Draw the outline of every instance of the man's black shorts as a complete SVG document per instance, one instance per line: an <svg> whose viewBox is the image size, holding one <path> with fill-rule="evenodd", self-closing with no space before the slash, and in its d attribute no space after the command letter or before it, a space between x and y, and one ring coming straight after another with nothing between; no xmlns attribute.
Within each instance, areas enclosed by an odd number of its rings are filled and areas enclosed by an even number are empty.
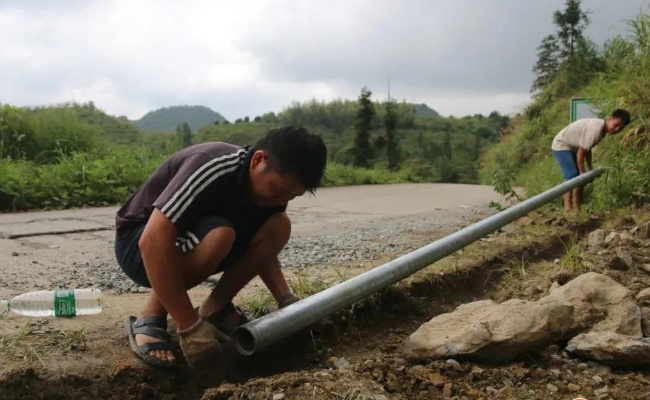
<svg viewBox="0 0 650 400"><path fill-rule="evenodd" d="M231 222L221 216L210 216L200 220L197 224L177 238L176 245L177 250L182 253L191 251L209 232L218 227L228 226L236 230L236 238L229 253L213 273L224 271L240 258L246 252L250 241L257 231L242 232L241 228L235 228ZM115 240L115 252L118 263L128 277L141 286L151 287L143 263L138 243L146 225L145 222L134 228L125 236Z"/></svg>

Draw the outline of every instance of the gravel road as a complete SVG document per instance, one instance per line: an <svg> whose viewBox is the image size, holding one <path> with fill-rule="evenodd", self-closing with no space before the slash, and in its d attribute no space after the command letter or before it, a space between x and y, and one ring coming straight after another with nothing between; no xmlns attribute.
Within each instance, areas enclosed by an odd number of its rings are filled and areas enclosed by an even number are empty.
<svg viewBox="0 0 650 400"><path fill-rule="evenodd" d="M281 260L286 269L293 270L318 265L347 268L389 256L403 254L416 248L431 240L445 235L490 215L489 201L503 201L490 187L477 185L426 184L401 184L395 185L359 186L319 189L315 196L307 195L295 200L290 204L288 212L292 220L293 237L281 255ZM113 249L113 223L116 207L10 214L0 214L0 299L31 290L76 287L98 287L116 295L127 292L143 292L148 289L136 287L121 271L114 260Z"/></svg>

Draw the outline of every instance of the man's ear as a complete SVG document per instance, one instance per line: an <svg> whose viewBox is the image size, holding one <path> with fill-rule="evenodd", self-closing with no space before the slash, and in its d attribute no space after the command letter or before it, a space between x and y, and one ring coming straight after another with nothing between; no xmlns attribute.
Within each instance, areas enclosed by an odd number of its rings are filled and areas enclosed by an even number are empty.
<svg viewBox="0 0 650 400"><path fill-rule="evenodd" d="M263 150L257 150L253 155L251 159L251 168L256 168L266 160L268 156L267 155Z"/></svg>

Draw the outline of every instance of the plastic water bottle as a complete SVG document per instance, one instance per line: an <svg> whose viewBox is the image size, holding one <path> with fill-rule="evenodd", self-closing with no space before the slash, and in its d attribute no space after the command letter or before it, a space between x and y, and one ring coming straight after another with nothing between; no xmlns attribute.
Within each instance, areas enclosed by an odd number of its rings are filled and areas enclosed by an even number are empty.
<svg viewBox="0 0 650 400"><path fill-rule="evenodd" d="M85 289L70 289L47 291L38 291L21 294L9 300L3 300L0 304L0 315L4 310L12 311L18 314L28 316L44 316L71 317L76 315L93 314L102 312L101 295L101 290L94 288L87 288Z"/></svg>

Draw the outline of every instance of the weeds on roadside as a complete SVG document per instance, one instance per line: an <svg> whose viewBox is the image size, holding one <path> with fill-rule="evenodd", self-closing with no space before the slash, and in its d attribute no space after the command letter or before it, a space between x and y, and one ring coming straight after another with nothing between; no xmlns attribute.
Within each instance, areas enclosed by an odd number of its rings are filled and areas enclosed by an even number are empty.
<svg viewBox="0 0 650 400"><path fill-rule="evenodd" d="M19 333L12 337L8 337L6 336L0 337L0 352L10 357L21 358L29 363L33 363L37 359L45 368L45 364L40 356L45 354L42 342L37 342L33 344L28 342L28 337L30 333L29 324L25 324Z"/></svg>
<svg viewBox="0 0 650 400"><path fill-rule="evenodd" d="M58 347L65 352L76 351L81 351L85 350L86 346L86 341L85 330L86 329L82 328L78 330L67 331L63 331L61 340L58 343Z"/></svg>
<svg viewBox="0 0 650 400"><path fill-rule="evenodd" d="M254 297L248 298L244 301L244 308L248 310L256 318L269 313L272 311L275 305L275 302L272 296L266 291L260 291Z"/></svg>
<svg viewBox="0 0 650 400"><path fill-rule="evenodd" d="M524 291L524 287L528 274L527 270L530 266L529 258L522 254L520 259L511 259L499 267L499 270L503 275L500 281L499 287L497 291L503 292L517 297L521 297L525 295Z"/></svg>
<svg viewBox="0 0 650 400"><path fill-rule="evenodd" d="M75 351L84 351L86 347L86 340L85 329L55 332L51 332L44 334L35 334L31 329L29 323L24 325L22 329L16 335L0 337L0 354L4 354L7 357L20 358L29 363L38 361L45 367L44 357L48 355L57 349L64 353Z"/></svg>
<svg viewBox="0 0 650 400"><path fill-rule="evenodd" d="M309 277L304 271L300 270L294 279L289 279L288 283L291 289L298 297L303 298L313 294L322 291L329 286L322 281L318 281Z"/></svg>
<svg viewBox="0 0 650 400"><path fill-rule="evenodd" d="M583 262L583 251L579 244L576 236L572 236L568 243L562 242L564 246L565 250L565 254L560 258L559 263L559 268L564 269L572 273L576 273L578 274L585 269Z"/></svg>

